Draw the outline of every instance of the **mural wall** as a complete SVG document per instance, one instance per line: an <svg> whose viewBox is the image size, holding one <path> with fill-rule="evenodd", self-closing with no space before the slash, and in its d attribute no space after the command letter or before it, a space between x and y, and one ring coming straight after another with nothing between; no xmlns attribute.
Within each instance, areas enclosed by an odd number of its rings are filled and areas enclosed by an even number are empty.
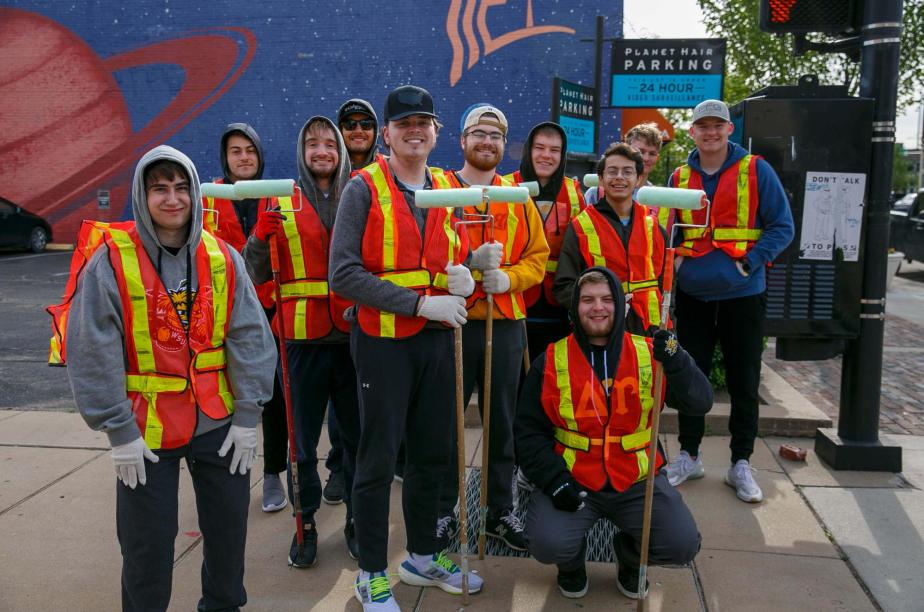
<svg viewBox="0 0 924 612"><path fill-rule="evenodd" d="M595 15L607 16L606 37L622 35L622 0L477 0L391 1L231 0L220 3L94 0L69 1L5 1L0 8L0 85L3 103L0 112L0 194L51 221L57 242L72 242L81 218L120 220L129 215L130 178L138 156L156 144L169 143L192 157L203 180L220 175L218 141L225 124L245 120L257 129L266 150L266 178L294 177L297 131L308 117L321 113L333 118L340 104L349 97L364 97L380 112L386 93L401 84L419 84L432 92L444 127L431 162L453 168L462 165L458 142L460 114L474 102L492 102L506 113L512 127L502 170L515 170L529 127L550 117L552 76L592 85L593 45L580 39L593 37ZM616 133L615 113L605 113L601 146Z"/></svg>

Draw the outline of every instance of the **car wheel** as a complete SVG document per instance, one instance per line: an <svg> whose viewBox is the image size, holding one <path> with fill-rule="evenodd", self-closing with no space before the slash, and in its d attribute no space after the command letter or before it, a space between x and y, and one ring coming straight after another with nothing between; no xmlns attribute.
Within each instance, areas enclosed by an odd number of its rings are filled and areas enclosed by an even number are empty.
<svg viewBox="0 0 924 612"><path fill-rule="evenodd" d="M40 253L44 251L46 247L48 238L46 230L41 227L37 227L32 230L28 246L31 251L35 253Z"/></svg>

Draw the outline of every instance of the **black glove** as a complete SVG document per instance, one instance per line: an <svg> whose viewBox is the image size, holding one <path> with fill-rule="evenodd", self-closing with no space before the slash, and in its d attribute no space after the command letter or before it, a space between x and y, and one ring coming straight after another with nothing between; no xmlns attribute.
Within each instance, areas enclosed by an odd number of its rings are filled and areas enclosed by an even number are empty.
<svg viewBox="0 0 924 612"><path fill-rule="evenodd" d="M550 496L555 508L561 511L568 512L575 512L583 505L583 499L586 495L572 479L569 479L554 490Z"/></svg>
<svg viewBox="0 0 924 612"><path fill-rule="evenodd" d="M675 335L671 330L659 330L654 333L653 340L653 353L656 360L662 363L665 367L672 363L682 351Z"/></svg>

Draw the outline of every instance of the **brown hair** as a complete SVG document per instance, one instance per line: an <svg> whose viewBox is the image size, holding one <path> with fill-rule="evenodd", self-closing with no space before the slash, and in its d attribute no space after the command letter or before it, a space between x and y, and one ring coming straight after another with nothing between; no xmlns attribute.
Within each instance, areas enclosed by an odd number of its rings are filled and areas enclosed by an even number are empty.
<svg viewBox="0 0 924 612"><path fill-rule="evenodd" d="M185 168L177 162L166 159L160 159L145 167L143 175L144 180L144 184L146 188L152 183L158 180L164 180L173 181L179 176L189 182L189 176Z"/></svg>
<svg viewBox="0 0 924 612"><path fill-rule="evenodd" d="M605 275L601 272L596 270L592 270L585 273L578 278L577 284L578 292L586 284L605 284L609 285L609 282Z"/></svg>
<svg viewBox="0 0 924 612"><path fill-rule="evenodd" d="M638 150L623 142L610 144L596 164L596 172L598 176L602 176L605 168L606 160L608 157L617 155L625 157L631 160L635 163L636 171L639 176L644 172L644 162L642 157Z"/></svg>
<svg viewBox="0 0 924 612"><path fill-rule="evenodd" d="M305 129L305 140L307 140L310 134L321 139L323 131L330 131L333 139L337 141L336 134L336 129L326 120L322 118L317 118L308 123Z"/></svg>
<svg viewBox="0 0 924 612"><path fill-rule="evenodd" d="M623 141L629 143L635 140L640 140L660 151L662 143L660 130L654 122L639 124L631 128L624 136Z"/></svg>

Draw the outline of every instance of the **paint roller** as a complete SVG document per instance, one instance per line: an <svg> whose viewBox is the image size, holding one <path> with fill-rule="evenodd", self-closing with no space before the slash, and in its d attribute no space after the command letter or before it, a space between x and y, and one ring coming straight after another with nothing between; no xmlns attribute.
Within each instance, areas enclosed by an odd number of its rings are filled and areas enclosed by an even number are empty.
<svg viewBox="0 0 924 612"><path fill-rule="evenodd" d="M488 202L525 203L529 200L529 191L527 187L497 186L473 186L465 188L461 188L430 190L415 190L415 205L420 208L453 207L478 206Z"/></svg>
<svg viewBox="0 0 924 612"><path fill-rule="evenodd" d="M639 203L650 207L698 210L708 205L708 198L703 190L663 187L645 186L638 190L636 198Z"/></svg>
<svg viewBox="0 0 924 612"><path fill-rule="evenodd" d="M206 197L232 200L237 199L235 195L233 184L203 183L200 186L201 196Z"/></svg>

